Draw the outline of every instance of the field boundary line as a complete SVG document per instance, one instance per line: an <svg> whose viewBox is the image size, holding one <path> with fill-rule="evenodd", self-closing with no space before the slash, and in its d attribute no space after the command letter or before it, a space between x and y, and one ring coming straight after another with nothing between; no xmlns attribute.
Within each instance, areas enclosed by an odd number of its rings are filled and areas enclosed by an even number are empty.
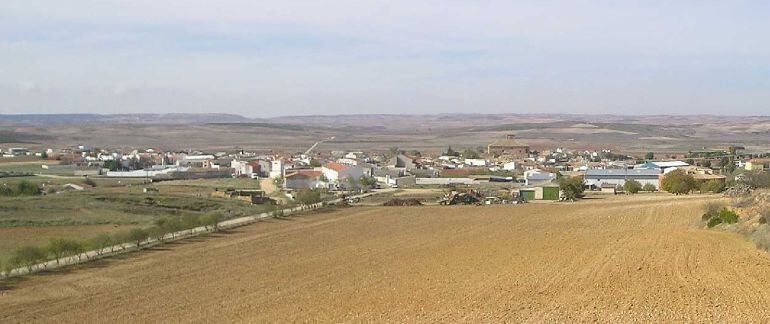
<svg viewBox="0 0 770 324"><path fill-rule="evenodd" d="M51 260L26 267L15 268L5 272L0 272L0 279L4 279L46 271L89 262L152 247L169 242L173 242L214 232L218 229L230 229L249 225L272 217L277 212L283 215L290 215L314 210L342 202L344 198L337 198L327 201L268 212L221 221L215 226L200 226L193 228L165 234L162 239L149 238L139 243L122 243L100 249L87 251L79 254ZM383 193L388 193L392 190L387 189L351 196L349 198L364 198Z"/></svg>

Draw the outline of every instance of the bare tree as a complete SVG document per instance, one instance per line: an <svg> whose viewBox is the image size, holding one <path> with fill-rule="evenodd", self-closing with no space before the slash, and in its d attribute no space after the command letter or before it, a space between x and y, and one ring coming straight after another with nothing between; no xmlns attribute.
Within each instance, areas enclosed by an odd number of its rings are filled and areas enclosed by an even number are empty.
<svg viewBox="0 0 770 324"><path fill-rule="evenodd" d="M34 246L25 246L17 249L12 256L10 260L11 267L26 267L29 273L31 272L34 265L35 265L46 260L46 251L40 247Z"/></svg>
<svg viewBox="0 0 770 324"><path fill-rule="evenodd" d="M97 251L97 255L101 256L103 254L104 250L107 246L111 246L113 244L112 239L107 233L101 233L95 237L90 240L90 246Z"/></svg>
<svg viewBox="0 0 770 324"><path fill-rule="evenodd" d="M136 228L131 230L128 234L129 239L134 242L136 243L137 250L141 248L141 242L147 239L149 236L147 231L143 229L139 228Z"/></svg>
<svg viewBox="0 0 770 324"><path fill-rule="evenodd" d="M211 214L204 215L200 217L200 223L215 232L218 231L218 223L220 222L221 218L220 214L213 213Z"/></svg>

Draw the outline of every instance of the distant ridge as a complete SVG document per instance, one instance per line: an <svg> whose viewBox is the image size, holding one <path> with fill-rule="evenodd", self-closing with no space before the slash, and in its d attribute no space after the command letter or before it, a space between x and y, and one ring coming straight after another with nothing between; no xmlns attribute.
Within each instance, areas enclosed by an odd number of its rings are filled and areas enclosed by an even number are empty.
<svg viewBox="0 0 770 324"><path fill-rule="evenodd" d="M251 122L255 120L234 114L226 114L204 113L200 114L192 113L169 113L167 114L0 114L0 123L26 124L43 125L70 124L107 123L120 124L150 123L155 124L193 124L216 123L232 123Z"/></svg>
<svg viewBox="0 0 770 324"><path fill-rule="evenodd" d="M729 116L707 115L632 115L610 114L563 114L553 113L531 114L510 113L490 114L458 113L424 114L351 114L329 115L303 115L251 118L235 114L213 113L173 113L159 114L143 113L121 114L84 114L0 114L0 124L34 125L32 126L49 125L111 124L252 124L265 127L274 124L280 124L274 127L283 127L290 124L297 125L323 127L372 127L405 128L422 127L427 124L438 123L444 126L461 127L474 127L505 126L515 123L519 129L523 124L534 123L540 127L550 124L562 127L575 123L623 123L657 125L670 125L716 123L730 122L751 125L759 122L764 123L770 121L770 116Z"/></svg>

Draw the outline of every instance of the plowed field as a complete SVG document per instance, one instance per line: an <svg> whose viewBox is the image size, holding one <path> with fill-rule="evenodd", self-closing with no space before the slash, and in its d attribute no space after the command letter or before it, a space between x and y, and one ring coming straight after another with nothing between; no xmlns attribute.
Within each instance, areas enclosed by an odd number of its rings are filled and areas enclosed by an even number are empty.
<svg viewBox="0 0 770 324"><path fill-rule="evenodd" d="M533 204L518 206L455 207L364 207L258 223L203 240L170 245L62 273L33 276L0 293L0 322L307 322L392 322L645 321L766 321L770 314L770 258L737 234L695 227L708 197L650 196L591 199L573 204Z"/></svg>

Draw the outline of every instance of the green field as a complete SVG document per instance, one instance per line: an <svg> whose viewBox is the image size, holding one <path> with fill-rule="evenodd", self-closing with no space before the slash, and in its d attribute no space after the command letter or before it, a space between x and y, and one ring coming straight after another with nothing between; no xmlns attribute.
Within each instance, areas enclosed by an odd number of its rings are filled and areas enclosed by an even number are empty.
<svg viewBox="0 0 770 324"><path fill-rule="evenodd" d="M43 246L52 238L81 239L79 240L89 239L103 233L108 233L120 230L127 230L139 225L78 225L74 226L54 226L22 227L0 227L0 234L3 238L0 241L0 264L2 264L13 252L17 248L28 245Z"/></svg>
<svg viewBox="0 0 770 324"><path fill-rule="evenodd" d="M216 179L205 179L183 180L168 181L158 182L156 185L161 188L164 187L182 187L201 188L209 190L213 190L215 188L255 189L260 189L259 180L247 178L218 178Z"/></svg>
<svg viewBox="0 0 770 324"><path fill-rule="evenodd" d="M62 176L50 177L49 176L37 176L10 177L0 178L0 185L14 186L20 182L25 181L42 187L51 186L58 186L71 183L71 184L82 185L86 185L86 178L81 176ZM133 178L127 179L105 178L91 177L91 181L96 184L96 187L101 189L116 188L125 188L126 190L132 187L136 187L140 193L141 189L141 185L145 183L145 179L135 179Z"/></svg>
<svg viewBox="0 0 770 324"><path fill-rule="evenodd" d="M62 177L28 176L20 177L0 178L0 185L14 186L24 181L46 188L53 188L49 194L46 189L43 195L35 196L0 197L0 263L17 247L28 244L41 245L53 238L87 239L101 233L134 227L148 227L158 219L180 217L188 215L197 216L214 213L226 218L231 218L257 214L270 210L272 206L252 205L241 201L209 197L214 188L233 188L252 189L259 188L259 181L250 179L212 179L173 181L144 185L144 179L119 179L92 177L96 185L85 190L54 193L55 189L66 183L84 184L85 177ZM160 192L144 193L142 189L147 186L158 188Z"/></svg>
<svg viewBox="0 0 770 324"><path fill-rule="evenodd" d="M70 192L30 197L0 197L0 227L114 224L150 224L156 219L162 217L184 216L189 214L218 213L226 217L237 217L261 212L264 208L260 206L247 204L239 201L213 198L156 194L148 194L125 192L111 192L95 190L85 190L81 192Z"/></svg>

